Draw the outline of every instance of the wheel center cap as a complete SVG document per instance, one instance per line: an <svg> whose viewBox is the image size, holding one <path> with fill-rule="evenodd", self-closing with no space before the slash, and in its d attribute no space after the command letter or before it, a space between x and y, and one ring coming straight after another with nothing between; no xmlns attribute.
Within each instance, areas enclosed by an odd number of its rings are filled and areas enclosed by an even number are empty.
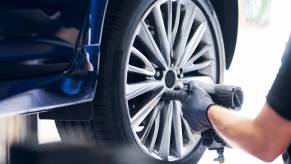
<svg viewBox="0 0 291 164"><path fill-rule="evenodd" d="M174 71L173 70L169 70L166 74L165 77L165 81L166 87L171 88L175 85L176 81L176 75Z"/></svg>

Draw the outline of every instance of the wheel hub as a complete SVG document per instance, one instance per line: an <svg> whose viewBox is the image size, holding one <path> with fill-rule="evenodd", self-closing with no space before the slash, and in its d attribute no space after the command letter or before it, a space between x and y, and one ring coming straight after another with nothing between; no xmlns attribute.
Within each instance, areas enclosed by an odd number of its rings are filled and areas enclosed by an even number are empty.
<svg viewBox="0 0 291 164"><path fill-rule="evenodd" d="M165 84L167 88L173 88L176 82L176 77L177 77L175 72L173 70L169 70L169 72L168 70L165 76Z"/></svg>

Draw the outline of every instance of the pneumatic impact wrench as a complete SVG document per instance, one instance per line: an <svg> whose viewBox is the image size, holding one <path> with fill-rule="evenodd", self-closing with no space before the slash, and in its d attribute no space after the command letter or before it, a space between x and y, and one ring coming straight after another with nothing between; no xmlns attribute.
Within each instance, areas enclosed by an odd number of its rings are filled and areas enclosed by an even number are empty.
<svg viewBox="0 0 291 164"><path fill-rule="evenodd" d="M215 103L231 110L240 110L244 100L242 88L230 85L216 84L208 84L197 82L199 87L200 87L206 91L211 97ZM215 131L211 129L206 131L201 134L202 138L202 143L203 145L208 147L209 150L216 150L218 154L218 157L213 160L220 162L218 163L224 163L224 148L229 146L215 133ZM167 101L168 100L183 100L185 96L187 96L190 92L189 84L184 82L172 91L168 91L163 95L163 99Z"/></svg>

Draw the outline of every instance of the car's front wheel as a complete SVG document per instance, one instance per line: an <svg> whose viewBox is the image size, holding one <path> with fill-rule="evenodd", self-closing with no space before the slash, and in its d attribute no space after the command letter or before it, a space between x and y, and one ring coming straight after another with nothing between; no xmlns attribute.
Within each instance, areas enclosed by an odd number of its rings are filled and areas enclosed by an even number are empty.
<svg viewBox="0 0 291 164"><path fill-rule="evenodd" d="M101 66L95 102L95 116L90 122L56 122L61 138L65 141L73 136L76 129L80 132L98 144L102 145L118 143L124 143L133 144L145 154L157 160L172 161L186 163L198 161L205 150L200 143L201 137L199 133L193 132L184 118L180 102L176 101L165 102L160 98L166 90L174 90L181 81L200 80L209 83L217 83L221 81L224 69L224 48L219 24L210 2L205 0L113 0L109 2L104 28L101 50Z"/></svg>

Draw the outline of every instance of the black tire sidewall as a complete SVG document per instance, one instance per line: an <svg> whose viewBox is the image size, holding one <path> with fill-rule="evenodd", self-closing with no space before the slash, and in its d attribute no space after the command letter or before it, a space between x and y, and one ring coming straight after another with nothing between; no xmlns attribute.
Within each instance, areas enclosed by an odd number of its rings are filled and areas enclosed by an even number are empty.
<svg viewBox="0 0 291 164"><path fill-rule="evenodd" d="M126 144L136 145L137 144L132 133L130 125L125 97L125 90L124 86L125 82L125 66L127 62L129 47L132 38L137 27L139 22L148 8L155 0L129 0L132 2L127 4L131 5L126 7L128 13L122 14L126 17L122 19L125 22L119 22L122 24L116 35L116 39L113 40L111 50L114 55L113 67L112 71L113 79L111 94L112 94L113 116L116 121L116 126L117 126L116 130L120 141Z"/></svg>
<svg viewBox="0 0 291 164"><path fill-rule="evenodd" d="M217 69L217 75L216 83L222 83L224 78L225 62L225 51L222 33L221 30L220 24L214 9L210 1L211 0L192 0L196 3L197 7L198 5L206 17L208 22L211 22L207 24L209 24L212 35L214 38L215 45L215 49L216 59L218 59L217 66L216 71Z"/></svg>

